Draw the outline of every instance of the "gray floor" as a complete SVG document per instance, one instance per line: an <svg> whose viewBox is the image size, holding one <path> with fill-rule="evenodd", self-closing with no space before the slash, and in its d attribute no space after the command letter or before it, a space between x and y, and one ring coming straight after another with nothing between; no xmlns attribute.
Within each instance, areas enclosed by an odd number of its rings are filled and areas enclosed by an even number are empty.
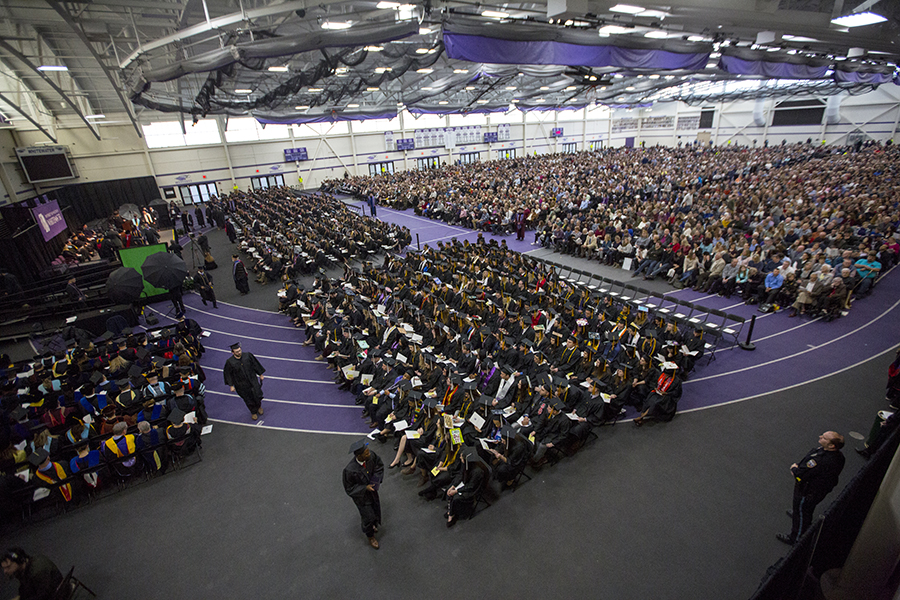
<svg viewBox="0 0 900 600"><path fill-rule="evenodd" d="M600 429L600 437L575 456L541 472L515 492L507 492L474 519L447 531L442 521L443 505L419 500L415 480L390 470L382 489L384 524L377 553L366 545L355 509L341 488L340 479L351 437L262 430L247 426L216 424L212 435L204 437L204 462L63 515L36 523L0 539L0 548L15 544L51 556L63 568L76 564L79 576L103 598L333 598L338 597L413 598L432 588L434 597L556 598L586 596L621 600L655 598L713 600L749 598L766 569L788 550L773 535L790 527L783 510L789 507L792 483L787 467L815 445L818 433L829 429L867 431L876 411L884 407L883 389L889 354L827 379L766 397L677 416L673 422L636 429L630 422ZM217 231L210 236L220 268L214 272L222 301L236 300L228 266L230 248ZM251 284L252 294L239 300L246 306L271 310L275 302L274 287ZM842 486L862 464L862 459L848 448ZM373 449L389 463L391 447L373 443ZM13 596L13 585L0 588L0 599Z"/></svg>
<svg viewBox="0 0 900 600"><path fill-rule="evenodd" d="M890 357L883 357L826 380L767 398L681 415L671 423L636 429L628 422L600 430L600 438L572 458L542 472L515 492L505 492L493 506L448 532L441 521L442 505L419 500L413 480L390 470L382 491L385 517L380 552L369 549L359 529L357 512L340 487L340 472L347 460L348 437L283 432L217 424L212 435L204 437L204 462L3 538L1 546L16 544L51 555L61 566L76 565L78 573L104 598L244 598L331 597L414 598L430 586L439 586L437 597L463 597L486 593L500 597L541 598L583 595L624 600L653 597L721 600L749 597L766 568L786 552L772 534L790 526L783 510L789 506L792 482L786 468L815 444L816 434L830 428L866 430L883 402L881 382ZM849 480L863 461L849 449L842 484ZM375 451L389 460L390 448L374 444Z"/></svg>

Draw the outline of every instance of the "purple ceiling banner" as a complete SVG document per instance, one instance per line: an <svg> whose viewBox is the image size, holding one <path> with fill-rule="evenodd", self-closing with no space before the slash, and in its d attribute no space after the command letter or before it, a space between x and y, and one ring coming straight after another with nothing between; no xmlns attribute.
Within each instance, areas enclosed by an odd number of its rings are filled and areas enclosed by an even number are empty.
<svg viewBox="0 0 900 600"><path fill-rule="evenodd" d="M834 72L834 78L835 82L840 83L864 84L879 85L891 81L891 75L887 73L852 71L836 70Z"/></svg>
<svg viewBox="0 0 900 600"><path fill-rule="evenodd" d="M34 218L40 229L42 235L45 242L49 241L67 229L67 224L56 200L51 200L33 207L32 211Z"/></svg>
<svg viewBox="0 0 900 600"><path fill-rule="evenodd" d="M819 79L826 78L830 66L824 65L794 64L786 62L775 62L763 60L750 60L726 55L722 55L719 61L719 68L731 74L738 75L752 75L775 79Z"/></svg>
<svg viewBox="0 0 900 600"><path fill-rule="evenodd" d="M254 113L253 116L259 124L295 124L318 123L331 123L343 121L360 121L374 119L392 119L397 117L398 112L387 110L372 112L335 112L312 114L288 114L284 115L272 114Z"/></svg>
<svg viewBox="0 0 900 600"><path fill-rule="evenodd" d="M445 32L443 38L448 57L472 62L510 64L530 64L605 67L658 70L674 70L678 69L699 70L705 67L709 58L709 52L695 52L683 53L647 48L627 48L609 45L587 45L545 40L521 41Z"/></svg>

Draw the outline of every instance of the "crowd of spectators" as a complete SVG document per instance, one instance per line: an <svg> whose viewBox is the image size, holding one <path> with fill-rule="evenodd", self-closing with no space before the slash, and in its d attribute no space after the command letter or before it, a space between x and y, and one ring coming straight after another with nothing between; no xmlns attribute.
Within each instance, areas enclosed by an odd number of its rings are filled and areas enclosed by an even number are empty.
<svg viewBox="0 0 900 600"><path fill-rule="evenodd" d="M519 217L534 234L534 244L616 266L625 266L650 279L663 275L675 287L691 286L706 293L736 294L767 309L791 306L795 314L814 312L833 319L849 306L849 294L863 297L870 293L877 276L897 263L900 216L896 195L899 150L891 145L870 144L864 147L817 147L807 143L753 149L744 147L621 148L575 154L539 156L340 180L331 183L399 209L413 207L417 214L495 233L508 232Z"/></svg>
<svg viewBox="0 0 900 600"><path fill-rule="evenodd" d="M200 426L206 422L204 373L198 362L203 351L200 326L194 321L182 319L175 326L150 332L123 331L118 338L109 333L90 341L69 340L64 349L43 354L24 364L12 364L7 356L0 357L0 463L3 476L0 503L4 518L14 522L16 511L37 501L68 504L81 502L95 492L139 476L165 472L171 459L191 454L200 443Z"/></svg>

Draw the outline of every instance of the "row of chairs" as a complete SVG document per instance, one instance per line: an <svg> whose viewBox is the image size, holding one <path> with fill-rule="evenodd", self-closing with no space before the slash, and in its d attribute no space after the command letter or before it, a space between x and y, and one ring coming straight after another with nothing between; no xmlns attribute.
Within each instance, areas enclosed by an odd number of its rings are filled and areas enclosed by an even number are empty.
<svg viewBox="0 0 900 600"><path fill-rule="evenodd" d="M541 259L537 259L552 267L557 273L560 279L577 286L581 286L605 296L611 297L620 304L629 304L637 310L646 310L662 316L667 320L675 322L679 327L695 327L703 331L706 348L709 357L707 363L715 359L715 352L721 341L730 342L732 348L738 344L746 321L744 317L728 313L657 292L644 289L631 284L605 277L580 269Z"/></svg>

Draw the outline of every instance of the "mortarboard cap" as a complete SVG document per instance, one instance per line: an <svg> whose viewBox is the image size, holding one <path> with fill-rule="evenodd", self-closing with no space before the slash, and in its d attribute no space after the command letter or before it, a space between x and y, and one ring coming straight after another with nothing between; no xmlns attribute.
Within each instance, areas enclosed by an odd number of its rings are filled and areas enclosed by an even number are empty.
<svg viewBox="0 0 900 600"><path fill-rule="evenodd" d="M142 369L137 365L133 365L129 368L128 373L129 377L133 378L137 378L141 377L142 373Z"/></svg>
<svg viewBox="0 0 900 600"><path fill-rule="evenodd" d="M368 444L364 439L360 439L351 444L349 452L357 456L364 451Z"/></svg>
<svg viewBox="0 0 900 600"><path fill-rule="evenodd" d="M103 375L100 371L96 371L91 375L90 380L91 382L96 385L100 383L103 379Z"/></svg>
<svg viewBox="0 0 900 600"><path fill-rule="evenodd" d="M408 392L408 399L418 400L419 399L423 396L422 392L413 390Z"/></svg>
<svg viewBox="0 0 900 600"><path fill-rule="evenodd" d="M185 412L175 406L168 415L168 421L175 425L180 425L184 422Z"/></svg>
<svg viewBox="0 0 900 600"><path fill-rule="evenodd" d="M233 351L241 348L241 343L239 342L237 342L230 345L230 349Z"/></svg>
<svg viewBox="0 0 900 600"><path fill-rule="evenodd" d="M40 466L49 456L48 452L44 448L39 448L33 453L29 455L28 460L29 463L36 468Z"/></svg>

